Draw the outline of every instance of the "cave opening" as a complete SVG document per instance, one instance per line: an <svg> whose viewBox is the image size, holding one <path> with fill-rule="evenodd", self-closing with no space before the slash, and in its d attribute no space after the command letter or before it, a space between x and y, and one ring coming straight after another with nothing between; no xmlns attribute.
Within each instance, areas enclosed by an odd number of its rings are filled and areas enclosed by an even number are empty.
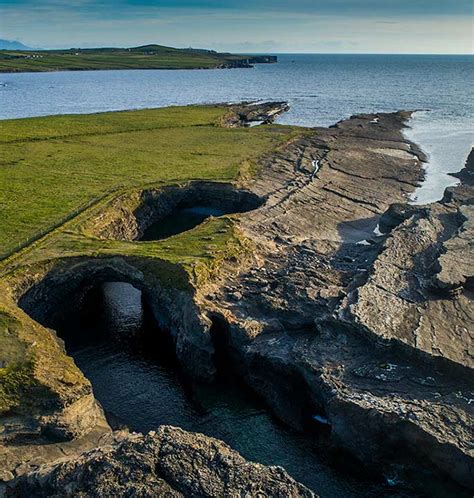
<svg viewBox="0 0 474 498"><path fill-rule="evenodd" d="M62 318L55 326L59 336L65 340L67 350L70 354L92 344L98 344L107 342L116 344L125 349L142 353L160 355L159 360L171 365L176 362L173 343L169 334L164 328L160 326L150 306L146 293L126 281L106 281L87 286L78 291L71 307L67 309Z"/></svg>
<svg viewBox="0 0 474 498"><path fill-rule="evenodd" d="M211 321L211 326L209 330L214 349L213 359L217 374L217 377L229 379L233 377L240 379L237 357L232 354L230 339L230 327L224 318L217 314L211 314L209 317Z"/></svg>
<svg viewBox="0 0 474 498"><path fill-rule="evenodd" d="M294 477L314 489L323 490L330 496L345 496L347 489L356 489L361 480L347 476L346 468L338 469L324 445L320 445L311 435L292 431L271 416L264 402L248 386L243 377L243 366L231 348L229 327L223 316L211 316L210 334L215 348L214 360L218 373L216 381L211 383L193 382L182 374L176 359L175 346L170 333L162 327L146 290L120 279L118 274L104 272L96 274L94 278L79 278L69 290L56 288L53 293L33 292L23 300L23 308L45 325L54 328L65 343L67 352L91 383L95 397L103 407L110 425L115 429L126 427L131 430L145 433L165 424L176 426L192 432L200 432L224 441L248 459L270 465L282 465Z"/></svg>

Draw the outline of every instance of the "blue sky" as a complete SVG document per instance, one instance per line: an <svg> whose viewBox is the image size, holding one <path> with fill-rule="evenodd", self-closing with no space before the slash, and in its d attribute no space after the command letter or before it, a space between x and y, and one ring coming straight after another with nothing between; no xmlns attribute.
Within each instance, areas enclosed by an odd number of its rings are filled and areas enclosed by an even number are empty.
<svg viewBox="0 0 474 498"><path fill-rule="evenodd" d="M99 0L0 0L0 38L19 40L31 46L46 48L80 46L130 46L153 43L184 47L188 46L245 52L342 52L371 53L473 53L473 0L223 0L177 0Z"/></svg>

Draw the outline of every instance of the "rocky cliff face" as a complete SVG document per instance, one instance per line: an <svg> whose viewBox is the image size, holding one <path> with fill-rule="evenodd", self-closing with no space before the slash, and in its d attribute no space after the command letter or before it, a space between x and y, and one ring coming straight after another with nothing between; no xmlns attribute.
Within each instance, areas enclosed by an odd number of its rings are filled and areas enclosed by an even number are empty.
<svg viewBox="0 0 474 498"><path fill-rule="evenodd" d="M332 434L333 442L349 450L365 462L390 475L391 469L428 468L435 475L449 475L465 486L473 488L473 429L472 394L474 387L472 372L472 236L470 232L470 208L462 205L472 203L473 191L466 183L451 191L449 199L426 207L403 205L388 209L391 203L403 201L423 177L420 151L404 139L401 132L408 113L357 116L330 129L315 130L313 135L297 142L263 162L253 190L269 201L251 217L242 217L241 227L258 246L254 261L237 278L229 274L202 299L228 324L227 345L250 385L263 396L279 416L289 424L300 428L312 421ZM379 224L390 232L382 235Z"/></svg>
<svg viewBox="0 0 474 498"><path fill-rule="evenodd" d="M35 283L29 289L24 289L18 303L29 315L42 324L53 329L57 327L68 311L80 306L82 294L93 286L109 281L118 281L127 282L143 292L144 298L153 312L159 324L168 331L173 338L177 355L187 371L197 377L206 378L212 377L215 369L212 361L213 349L208 337L208 321L195 304L191 287L179 288L177 284L179 270L170 265L169 272L175 272L173 286L165 286L157 275L158 267L149 269L144 262L138 258L115 258L73 258L57 263Z"/></svg>
<svg viewBox="0 0 474 498"><path fill-rule="evenodd" d="M474 360L470 327L474 320L470 283L474 272L472 261L472 207L466 206L446 205L439 203L424 209L419 209L390 233L381 248L380 254L370 269L367 282L350 292L339 311L342 318L371 334L386 339L394 339L437 358L443 358L469 368L474 368Z"/></svg>

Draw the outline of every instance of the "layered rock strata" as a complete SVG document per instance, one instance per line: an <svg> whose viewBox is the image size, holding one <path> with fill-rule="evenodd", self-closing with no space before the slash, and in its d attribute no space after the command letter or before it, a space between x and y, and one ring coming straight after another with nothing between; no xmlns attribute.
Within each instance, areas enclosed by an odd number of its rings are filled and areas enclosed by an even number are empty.
<svg viewBox="0 0 474 498"><path fill-rule="evenodd" d="M14 297L38 319L52 318L66 286L75 292L87 281L116 278L130 282L149 296L150 305L172 310L166 319L181 363L186 364L191 375L213 376L215 356L222 353L231 359L229 363L287 424L302 430L308 427L330 433L332 446L345 448L367 465L386 475L421 469L436 479L450 478L466 488L473 488L473 420L472 329L472 158L461 175L462 185L448 188L442 201L426 206L411 206L405 202L423 178L424 153L403 137L403 128L411 113L398 113L356 116L329 128L316 128L259 162L255 179L247 187L257 199L266 199L263 206L240 216L239 228L255 249L246 258L225 264L215 281L196 291L184 288L175 293L164 290L158 280L149 279L137 260L118 258L89 261L78 260L47 269L17 290ZM183 439L214 448L219 444L209 438L162 429L159 436L127 436L123 443L113 442L78 458L77 452L97 445L97 437L70 451L70 461L36 471L17 483L13 489L52 493L62 484L73 483L71 489L80 494L82 486L105 491L126 485L118 481L133 468L140 474L149 461L158 466L147 474L153 485L173 493L196 494L231 489L226 483L248 490L243 480L230 480L206 460L199 460L198 471L212 474L212 489L186 487L179 478L164 476L156 459L165 438ZM130 235L116 219L102 219L101 237L136 238L140 232L140 218L134 210L126 213L135 224ZM264 468L265 477L255 477L267 493L307 493L300 487ZM5 481L33 470L30 463L8 467ZM242 125L261 116L252 109L226 124L230 126ZM10 447L3 455L3 462L12 461L22 452ZM49 294L46 308L35 308L38 296ZM101 478L100 467L104 460L115 470ZM56 453L38 455L38 464L58 458ZM84 400L91 392L86 380L80 380L78 389L84 389ZM94 434L94 420L81 433ZM92 469L82 482L78 477L83 469ZM56 411L60 415L69 404L63 403ZM140 484L131 479L129 491ZM192 463L186 471L193 477ZM58 453L69 443L60 443ZM196 458L193 442L189 450ZM136 456L132 466L130 452Z"/></svg>
<svg viewBox="0 0 474 498"><path fill-rule="evenodd" d="M228 347L248 382L289 425L303 427L310 419L331 430L333 442L355 454L360 460L379 469L425 467L436 476L449 475L464 486L473 488L473 365L472 250L471 215L472 187L466 184L450 190L449 200L420 207L405 205L389 210L390 203L403 202L423 178L422 153L401 135L407 113L356 116L329 129L314 129L314 133L261 163L260 172L252 188L259 195L269 199L262 209L242 218L241 227L258 248L253 261L237 278L230 273L202 299L227 326L222 328ZM389 229L384 235L380 230L381 215Z"/></svg>

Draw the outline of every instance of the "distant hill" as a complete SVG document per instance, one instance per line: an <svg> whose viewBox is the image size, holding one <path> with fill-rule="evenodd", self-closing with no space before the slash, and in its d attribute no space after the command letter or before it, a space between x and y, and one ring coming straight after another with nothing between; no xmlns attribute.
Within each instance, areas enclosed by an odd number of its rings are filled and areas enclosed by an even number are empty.
<svg viewBox="0 0 474 498"><path fill-rule="evenodd" d="M38 72L51 71L80 70L133 69L201 69L249 67L257 63L268 63L277 62L277 58L273 56L260 56L238 55L227 53L219 53L211 50L187 48L181 49L157 45L147 45L133 48L89 48L85 49L75 48L64 50L28 50L24 49L6 50L0 52L0 72L17 72L34 71Z"/></svg>
<svg viewBox="0 0 474 498"><path fill-rule="evenodd" d="M21 43L21 42L3 39L0 39L0 50L32 50L31 48Z"/></svg>

